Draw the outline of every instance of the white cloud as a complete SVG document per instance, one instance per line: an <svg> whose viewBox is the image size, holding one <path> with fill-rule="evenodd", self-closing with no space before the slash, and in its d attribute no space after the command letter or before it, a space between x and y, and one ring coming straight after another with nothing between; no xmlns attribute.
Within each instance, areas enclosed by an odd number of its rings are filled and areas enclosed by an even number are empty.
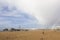
<svg viewBox="0 0 60 40"><path fill-rule="evenodd" d="M0 21L0 25L3 25L8 24L6 25L11 24L11 21Z"/></svg>
<svg viewBox="0 0 60 40"><path fill-rule="evenodd" d="M19 10L19 8L31 14L37 18L40 22L40 24L46 25L49 24L47 25L51 24L49 25L56 23L54 22L60 19L60 18L58 18L60 14L59 9L60 11L59 7L60 9L59 5L60 5L58 2L60 1L56 0L19 0L15 2L18 8Z"/></svg>
<svg viewBox="0 0 60 40"><path fill-rule="evenodd" d="M7 4L9 5L13 4L12 5L14 4L18 9L19 11L21 8L22 11L27 12L27 13L36 17L40 23L40 24L47 25L47 24L50 25L54 24L56 21L60 19L59 16L60 18L60 11L59 13L60 8L59 4L60 6L60 4L58 0L5 0L5 3L9 3ZM19 16L14 14L16 13L12 13L10 14L6 14L10 16L14 15L15 16ZM2 0L2 2L3 2L3 1ZM5 15L5 14L4 13L4 15Z"/></svg>

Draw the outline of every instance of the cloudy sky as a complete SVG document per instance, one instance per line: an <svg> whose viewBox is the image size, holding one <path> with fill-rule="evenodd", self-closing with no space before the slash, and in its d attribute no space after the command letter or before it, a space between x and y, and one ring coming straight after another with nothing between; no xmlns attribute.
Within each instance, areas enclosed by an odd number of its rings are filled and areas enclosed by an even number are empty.
<svg viewBox="0 0 60 40"><path fill-rule="evenodd" d="M47 28L45 27L50 28L52 27L53 29L53 26L58 25L56 26L60 26L60 17L59 19L60 15L60 10L59 12L60 8L60 4L59 0L0 0L0 28L5 28L6 27L11 28L12 27L19 28L17 27L21 26L25 28Z"/></svg>

